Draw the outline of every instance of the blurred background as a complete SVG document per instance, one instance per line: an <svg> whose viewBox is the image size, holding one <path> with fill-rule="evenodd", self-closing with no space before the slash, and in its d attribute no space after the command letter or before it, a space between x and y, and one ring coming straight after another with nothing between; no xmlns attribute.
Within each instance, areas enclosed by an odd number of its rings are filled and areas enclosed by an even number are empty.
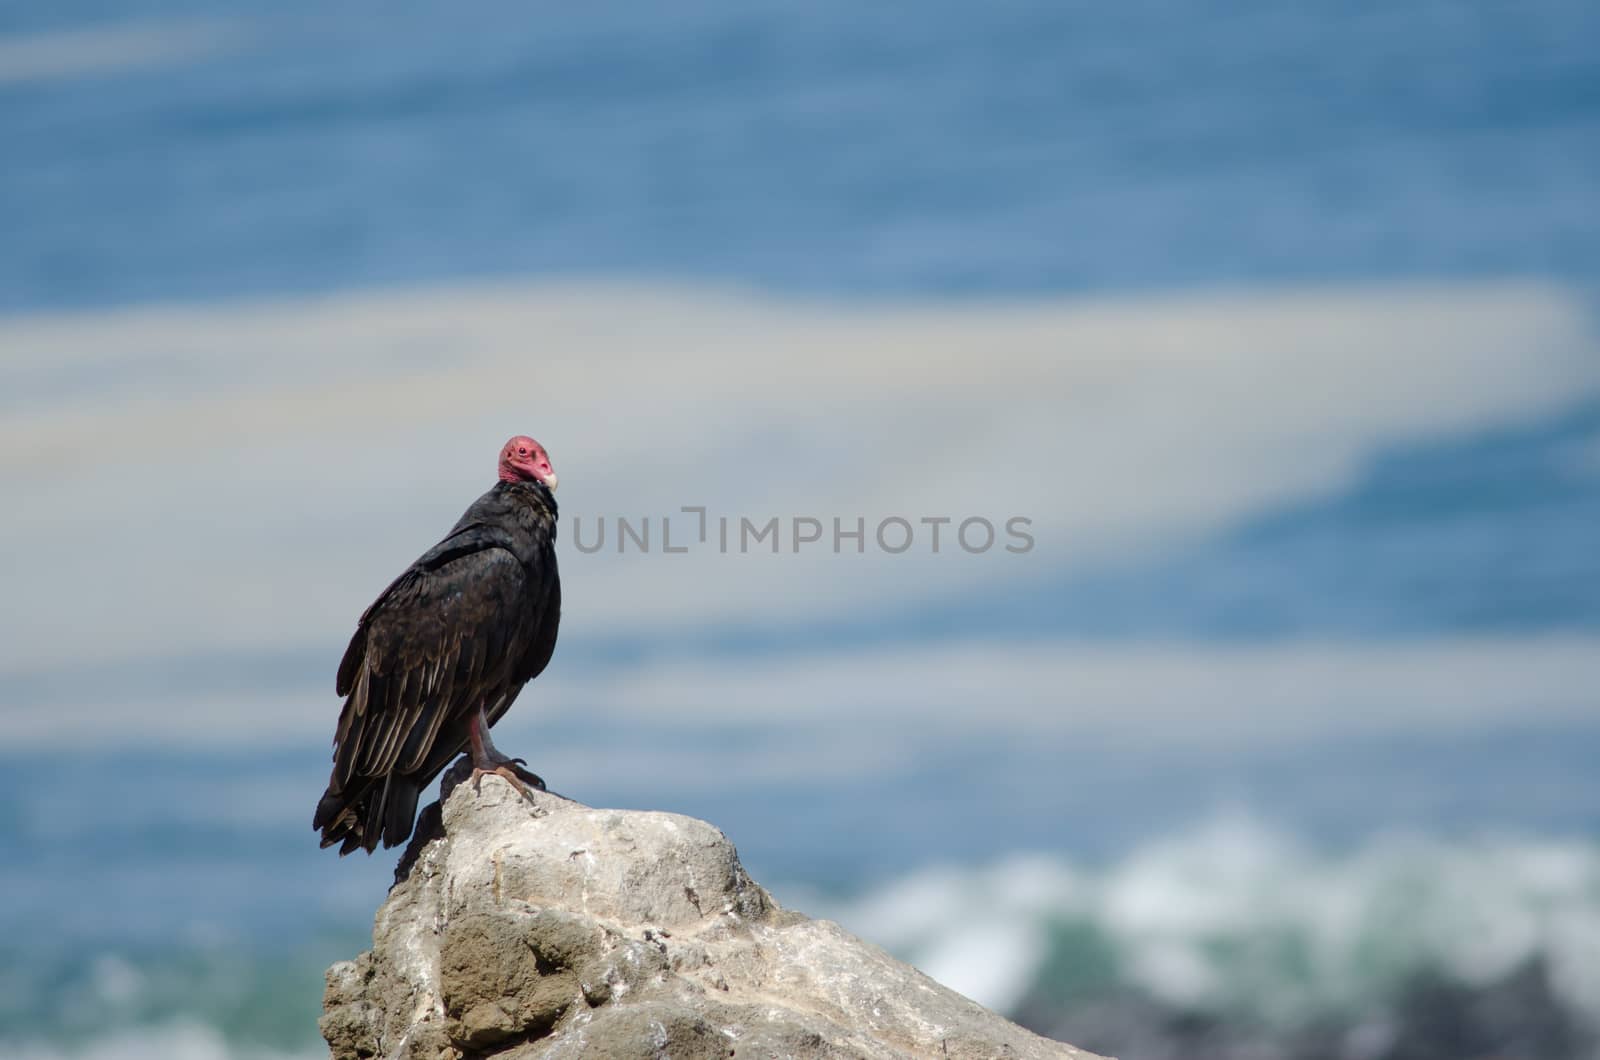
<svg viewBox="0 0 1600 1060"><path fill-rule="evenodd" d="M591 804L675 810L713 820L783 902L839 921L1038 1031L1123 1057L1556 1058L1600 1056L1600 51L1600 8L1588 0L1509 2L851 4L691 0L671 5L101 2L0 4L0 1046L11 1057L314 1057L323 967L363 949L398 852L341 859L317 848L310 814L328 774L335 666L361 609L490 483L498 444L523 431L547 445L562 479L564 626L555 661L495 733L561 791ZM1030 550L933 548L924 519L1031 519ZM784 527L780 554L701 547L682 506ZM616 518L653 523L652 551L616 551ZM915 528L913 547L890 555L871 531L896 516ZM831 521L869 528L864 553L832 551ZM829 526L822 544L791 550L794 517Z"/></svg>

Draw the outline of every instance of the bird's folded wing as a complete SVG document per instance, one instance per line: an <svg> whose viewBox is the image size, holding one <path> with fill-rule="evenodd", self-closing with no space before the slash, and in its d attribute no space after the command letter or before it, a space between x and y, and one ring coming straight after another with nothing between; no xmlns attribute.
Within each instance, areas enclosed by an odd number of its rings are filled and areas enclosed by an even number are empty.
<svg viewBox="0 0 1600 1060"><path fill-rule="evenodd" d="M441 729L453 719L465 718L480 705L486 691L502 682L509 642L516 637L526 617L527 572L509 552L495 547L459 554L430 569L415 566L393 584L365 615L340 671L341 691L348 691L335 739L335 779L343 786L353 777L374 777L415 770L426 759Z"/></svg>

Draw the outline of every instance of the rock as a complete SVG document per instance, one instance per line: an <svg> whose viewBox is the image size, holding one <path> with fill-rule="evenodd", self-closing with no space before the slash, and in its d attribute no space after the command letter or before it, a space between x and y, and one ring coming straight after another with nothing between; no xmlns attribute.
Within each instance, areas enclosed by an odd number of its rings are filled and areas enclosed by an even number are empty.
<svg viewBox="0 0 1600 1060"><path fill-rule="evenodd" d="M446 776L442 813L430 806L388 898L376 915L372 951L329 968L321 1029L335 1060L359 1058L574 1057L694 1060L713 1057L898 1058L1087 1058L1091 1055L1026 1031L829 923L784 910L745 873L728 838L706 822L667 813L597 810L542 792L528 802L498 777L453 786L459 767Z"/></svg>

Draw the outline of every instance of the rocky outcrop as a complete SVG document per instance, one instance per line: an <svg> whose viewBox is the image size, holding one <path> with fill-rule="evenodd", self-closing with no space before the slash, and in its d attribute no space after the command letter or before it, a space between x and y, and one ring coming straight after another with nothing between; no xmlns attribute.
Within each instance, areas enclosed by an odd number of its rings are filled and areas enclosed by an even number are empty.
<svg viewBox="0 0 1600 1060"><path fill-rule="evenodd" d="M745 873L728 838L706 822L666 813L599 810L538 792L531 803L498 778L453 786L447 776L442 809L430 807L375 922L373 950L330 968L321 1028L336 1060L376 1057L434 1060L447 1057L743 1058L1090 1057L1072 1047L1035 1036L829 923L784 910Z"/></svg>

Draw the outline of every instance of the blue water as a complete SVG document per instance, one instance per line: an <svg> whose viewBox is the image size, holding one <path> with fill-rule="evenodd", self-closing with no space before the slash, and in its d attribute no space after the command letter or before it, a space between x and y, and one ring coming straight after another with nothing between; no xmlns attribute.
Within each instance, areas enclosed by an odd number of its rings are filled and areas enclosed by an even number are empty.
<svg viewBox="0 0 1600 1060"><path fill-rule="evenodd" d="M511 273L675 275L837 293L1007 293L1396 277L1555 275L1592 282L1600 271L1600 58L1600 11L1584 0L1501 3L1054 3L874 5L721 1L647 13L615 1L579 5L195 4L7 5L0 32L26 34L122 24L211 27L215 53L124 73L1 83L0 309L298 291Z"/></svg>
<svg viewBox="0 0 1600 1060"><path fill-rule="evenodd" d="M632 5L159 4L112 0L90 5L0 4L0 38L40 51L46 34L142 32L177 43L170 61L0 80L0 311L17 312L243 297L527 275L709 280L784 292L977 297L1485 277L1549 278L1592 296L1600 280L1600 6L1586 0L1509 3L1207 3L781 4L707 0L651 9ZM563 640L564 662L620 667L666 655L724 658L990 634L1241 643L1314 636L1419 640L1441 635L1595 632L1600 620L1600 404L1579 393L1558 416L1378 452L1337 496L1293 504L1113 567L906 610L893 604L813 623ZM321 966L358 949L393 859L336 859L314 847L308 811L328 767L324 745L216 753L176 750L44 759L31 749L0 749L0 1040L84 1041L111 1029L197 1018L234 1042L313 1047ZM1032 849L1113 878L1158 840L1239 805L1351 862L1394 827L1466 844L1485 831L1588 849L1600 825L1600 712L1591 719L1191 757L996 733L991 740L862 729L857 741L908 744L902 767L842 781L657 788L620 775L577 795L593 803L670 809L711 818L733 835L758 879L826 895L856 894L948 860L974 866ZM0 672L0 701L36 709L111 692L138 709L201 687L224 700L262 687L324 697L339 644ZM782 727L663 725L550 733L540 761L597 748L646 753L713 742L735 758L788 738Z"/></svg>

